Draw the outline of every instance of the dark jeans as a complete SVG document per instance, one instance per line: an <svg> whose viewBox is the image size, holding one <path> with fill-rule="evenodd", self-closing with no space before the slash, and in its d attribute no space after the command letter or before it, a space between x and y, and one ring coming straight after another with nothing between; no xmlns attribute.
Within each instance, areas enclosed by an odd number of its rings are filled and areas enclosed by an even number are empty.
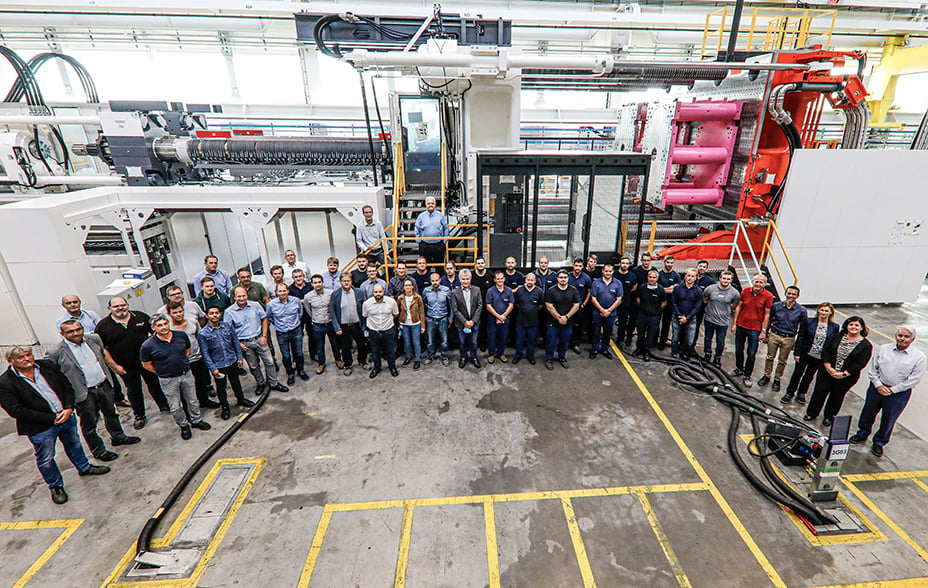
<svg viewBox="0 0 928 588"><path fill-rule="evenodd" d="M625 336L625 345L630 347L638 322L639 310L639 306L634 298L630 298L630 308L629 307L627 326ZM634 296L633 294L629 294L630 297Z"/></svg>
<svg viewBox="0 0 928 588"><path fill-rule="evenodd" d="M760 331L756 331L737 326L735 334L735 353L736 367L743 370L745 377L750 377L753 371L758 344Z"/></svg>
<svg viewBox="0 0 928 588"><path fill-rule="evenodd" d="M487 335L488 355L491 356L503 355L505 353L507 336L509 331L509 322L508 320L501 324L497 324L497 319L491 315L488 319L487 330Z"/></svg>
<svg viewBox="0 0 928 588"><path fill-rule="evenodd" d="M714 358L720 358L724 350L726 337L730 326L726 325L717 325L709 321L705 321L704 348L704 355L710 355L712 352L712 339L715 338L715 349Z"/></svg>
<svg viewBox="0 0 928 588"><path fill-rule="evenodd" d="M618 317L616 312L611 313L608 317L603 317L598 310L594 308L592 319L592 352L600 352L608 350L610 346L612 330L616 323ZM617 340L623 340L620 336Z"/></svg>
<svg viewBox="0 0 928 588"><path fill-rule="evenodd" d="M800 357L799 361L795 363L794 369L786 390L786 394L790 396L797 394L804 396L807 392L809 387L821 365L821 359L812 357L806 354Z"/></svg>
<svg viewBox="0 0 928 588"><path fill-rule="evenodd" d="M423 241L419 243L419 254L425 258L429 264L445 263L445 241Z"/></svg>
<svg viewBox="0 0 928 588"><path fill-rule="evenodd" d="M228 366L219 368L220 373L226 377L215 378L217 396L222 407L228 407L227 386L227 381L232 389L235 397L239 402L245 399L239 375L237 363L233 363Z"/></svg>
<svg viewBox="0 0 928 588"><path fill-rule="evenodd" d="M343 361L346 368L353 366L352 357L352 340L354 340L357 347L358 363L365 364L367 360L367 344L360 323L353 323L349 324L342 324L341 327L342 334L337 336L340 345L342 361Z"/></svg>
<svg viewBox="0 0 928 588"><path fill-rule="evenodd" d="M637 324L637 330L638 336L636 350L639 354L650 355L655 342L657 338L660 320L660 315L655 315L651 316L643 314L639 314Z"/></svg>
<svg viewBox="0 0 928 588"><path fill-rule="evenodd" d="M905 408L911 396L911 389L886 396L881 395L871 383L867 391L865 403L858 420L858 430L857 435L865 438L869 436L877 414L882 411L880 426L873 438L873 446L883 446L889 442L895 423Z"/></svg>
<svg viewBox="0 0 928 588"><path fill-rule="evenodd" d="M464 327L457 327L460 344L461 359L475 359L477 356L477 351L479 335L481 331L480 324L475 322L471 329L471 333L464 333Z"/></svg>
<svg viewBox="0 0 928 588"><path fill-rule="evenodd" d="M46 430L28 437L34 448L37 466L46 484L51 488L58 488L63 487L63 481L61 473L55 461L56 441L61 440L69 459L79 472L89 470L90 464L81 445L78 433L77 418L72 414L70 418L61 424L53 426Z"/></svg>
<svg viewBox="0 0 928 588"><path fill-rule="evenodd" d="M373 369L379 372L382 368L382 360L385 359L391 371L396 371L395 357L396 343L396 328L392 328L383 331L370 330L370 343L372 351L373 363Z"/></svg>
<svg viewBox="0 0 928 588"><path fill-rule="evenodd" d="M684 323L680 323L676 318L672 324L672 337L671 348L672 354L677 355L682 354L686 356L693 354L696 335L696 329L695 322L691 321Z"/></svg>
<svg viewBox="0 0 928 588"><path fill-rule="evenodd" d="M336 341L336 336L331 322L318 324L314 323L313 328L316 360L320 366L325 366L326 362L325 347L325 341L328 337L333 357L336 361L340 361L341 354Z"/></svg>
<svg viewBox="0 0 928 588"><path fill-rule="evenodd" d="M146 415L145 403L142 388L143 378L150 394L160 410L169 410L168 402L161 389L160 383L157 376L153 373L140 367L138 368L126 368L126 373L121 377L126 386L127 395L132 407L135 416L144 418Z"/></svg>
<svg viewBox="0 0 928 588"><path fill-rule="evenodd" d="M634 326L631 322L630 318L631 312L631 303L627 301L623 301L617 309L615 322L617 326L616 341L624 344L631 339L633 332ZM594 310L593 318L594 322L594 337L596 328L596 319L599 313Z"/></svg>
<svg viewBox="0 0 928 588"><path fill-rule="evenodd" d="M285 332L276 332L277 341L281 350L282 361L286 372L288 376L297 373L301 373L305 371L305 360L303 350L303 335L301 327L296 328ZM296 365L295 370L293 366L294 361Z"/></svg>
<svg viewBox="0 0 928 588"><path fill-rule="evenodd" d="M448 359L448 329L449 325L448 318L436 318L426 317L427 349L427 354L429 359L434 359L437 355L444 359Z"/></svg>
<svg viewBox="0 0 928 588"><path fill-rule="evenodd" d="M209 402L209 387L212 382L211 375L202 358L197 360L190 362L190 369L195 381L196 396L201 405L205 402Z"/></svg>
<svg viewBox="0 0 928 588"><path fill-rule="evenodd" d="M547 338L545 350L545 360L549 361L553 360L555 354L555 350L557 351L558 359L562 360L566 359L566 354L571 338L572 327L568 321L568 325L560 325L557 321L553 321L548 326Z"/></svg>
<svg viewBox="0 0 928 588"><path fill-rule="evenodd" d="M656 345L660 348L664 348L668 341L670 335L671 325L674 320L671 303L669 301L662 311L660 317L660 330ZM668 300L670 295L668 294Z"/></svg>
<svg viewBox="0 0 928 588"><path fill-rule="evenodd" d="M835 379L826 372L824 366L819 368L814 389L806 410L806 414L813 417L817 417L824 405L823 418L833 418L840 410L847 392L857 381L857 375L853 375L849 378Z"/></svg>
<svg viewBox="0 0 928 588"><path fill-rule="evenodd" d="M538 330L538 326L527 326L517 322L516 329L516 357L528 357L533 358L536 350L536 341Z"/></svg>
<svg viewBox="0 0 928 588"><path fill-rule="evenodd" d="M586 306L580 307L571 320L572 328L569 342L570 346L575 346L579 345L584 336L592 330L592 314L593 306L589 302Z"/></svg>
<svg viewBox="0 0 928 588"><path fill-rule="evenodd" d="M100 414L102 412L106 428L112 440L119 440L126 437L120 423L119 416L114 405L114 392L112 386L105 381L100 386L88 390L88 394L86 399L76 405L76 411L79 417L82 435L93 455L98 455L106 450L104 442L97 432L97 426Z"/></svg>

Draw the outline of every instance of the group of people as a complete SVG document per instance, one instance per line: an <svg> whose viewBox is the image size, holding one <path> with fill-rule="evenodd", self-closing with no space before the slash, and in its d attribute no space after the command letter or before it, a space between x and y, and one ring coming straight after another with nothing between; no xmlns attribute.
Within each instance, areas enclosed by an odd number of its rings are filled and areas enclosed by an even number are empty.
<svg viewBox="0 0 928 588"><path fill-rule="evenodd" d="M808 388L816 381L803 418L813 420L824 410L823 425L828 426L841 407L845 395L867 365L870 384L853 443L865 442L880 411L883 415L871 449L879 456L911 394L925 372L925 355L910 345L917 336L913 327L899 327L895 344L881 346L874 357L864 319L853 315L838 329L833 305L822 302L812 318L798 301L799 287L788 287L783 301L774 303L762 274L739 294L730 271L723 271L716 283L703 260L680 276L672 256L664 257L661 271L652 267L652 257L645 253L636 267L628 256L600 266L595 255L555 271L543 256L535 270L522 274L514 258L508 258L503 269L492 271L478 258L472 271L446 262L443 273L430 271L429 258L421 254L412 270L400 261L388 283L381 277L382 243L375 228L356 234L359 249L367 245L352 271L339 271L339 259L330 256L324 273L314 274L288 249L282 264L271 266L269 287L252 280L250 268L240 268L233 277L220 269L218 257L209 254L194 281L195 298L188 301L179 285L166 289L167 303L152 315L130 309L125 298L113 297L102 320L73 294L61 298L65 313L56 321L63 340L42 359L36 359L29 347L14 346L5 354L10 367L0 376L0 406L17 421L17 431L32 441L38 466L56 504L68 501L54 456L58 438L81 475L106 474L110 468L89 463L77 435L78 426L93 457L104 462L119 458L96 432L101 412L113 447L141 442L123 431L116 407L132 407L137 431L147 423L143 383L160 410L171 413L184 440L192 438L192 429L210 430L201 410L219 407L222 420L230 418L229 386L240 408L255 405L244 393L241 376L252 373L258 396L271 389L286 393L297 378L307 381L303 337L317 374L325 372L329 355L344 375L351 375L355 362L374 379L386 368L396 378L398 349L413 369L436 362L449 366L452 338L460 350L458 367L482 367L477 348L485 349L487 364L510 362L536 364L536 346L541 342L546 369L569 368L567 350L582 354L581 343L589 341L589 357L613 359L611 342L629 350L637 332L633 354L648 362L654 350L670 345L672 358L693 358L700 327L704 325L703 360L719 366L729 331L735 335L735 376L750 388L759 341L767 343L766 363L758 384L779 391L790 354L796 358L794 370L781 401L805 404ZM366 223L372 225L371 209L364 207ZM288 385L278 380L281 362ZM270 340L273 331L280 356Z"/></svg>

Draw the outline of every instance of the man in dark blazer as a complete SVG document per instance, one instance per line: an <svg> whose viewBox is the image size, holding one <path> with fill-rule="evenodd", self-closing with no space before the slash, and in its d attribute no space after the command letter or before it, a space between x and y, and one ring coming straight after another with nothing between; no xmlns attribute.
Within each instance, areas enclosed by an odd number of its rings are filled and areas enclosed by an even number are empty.
<svg viewBox="0 0 928 588"><path fill-rule="evenodd" d="M462 269L459 273L461 286L453 290L451 303L454 320L454 324L458 330L461 354L458 367L464 368L469 358L475 368L480 368L481 364L477 356L477 342L483 308L483 296L480 288L472 285L472 275L470 270Z"/></svg>
<svg viewBox="0 0 928 588"><path fill-rule="evenodd" d="M58 439L62 441L69 459L78 470L80 475L100 475L110 472L109 467L90 464L83 450L77 430L77 418L73 415L74 405L74 390L52 360L35 360L31 348L23 346L14 346L6 352L6 359L10 365L0 377L0 405L16 422L18 434L28 437L34 448L38 468L50 490L53 502L60 504L67 502L68 497L64 490L62 475L55 461L55 450Z"/></svg>
<svg viewBox="0 0 928 588"><path fill-rule="evenodd" d="M98 336L91 333L86 333L81 323L73 319L61 322L60 329L63 340L48 353L48 358L53 361L68 381L74 391L74 400L83 436L94 457L102 461L113 461L119 455L107 449L97 430L99 415L103 413L105 426L114 446L136 444L141 438L127 436L122 427L115 407L113 382L109 369L119 372L122 368L112 359Z"/></svg>
<svg viewBox="0 0 928 588"><path fill-rule="evenodd" d="M364 336L365 320L362 311L362 307L365 297L361 290L352 286L352 276L348 271L340 276L340 288L334 290L329 300L329 313L332 323L332 327L340 347L343 366L343 372L346 376L351 375L353 362L351 351L353 339L357 347L358 362L362 369L367 369L368 346ZM353 313L347 312L342 303L345 297L354 298Z"/></svg>

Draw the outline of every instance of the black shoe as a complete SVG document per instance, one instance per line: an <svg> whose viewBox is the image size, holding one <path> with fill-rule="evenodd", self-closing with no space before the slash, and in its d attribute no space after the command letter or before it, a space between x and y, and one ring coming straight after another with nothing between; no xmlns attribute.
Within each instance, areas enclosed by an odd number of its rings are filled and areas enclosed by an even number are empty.
<svg viewBox="0 0 928 588"><path fill-rule="evenodd" d="M770 381L770 377L765 375L764 375L757 382L758 386L766 386Z"/></svg>
<svg viewBox="0 0 928 588"><path fill-rule="evenodd" d="M806 398L804 394L797 394L796 399L796 403L800 405L805 405L806 403Z"/></svg>
<svg viewBox="0 0 928 588"><path fill-rule="evenodd" d="M466 359L462 357L458 362L459 368L463 369L466 365Z"/></svg>
<svg viewBox="0 0 928 588"><path fill-rule="evenodd" d="M105 462L113 461L119 457L117 453L110 451L104 449L104 450L100 452L93 455L95 459Z"/></svg>
<svg viewBox="0 0 928 588"><path fill-rule="evenodd" d="M650 353L645 353L643 357L643 361L646 362L650 362L652 357Z"/></svg>
<svg viewBox="0 0 928 588"><path fill-rule="evenodd" d="M258 396L264 394L267 389L266 384L262 384L257 386L254 392L255 395Z"/></svg>
<svg viewBox="0 0 928 588"><path fill-rule="evenodd" d="M108 466L90 465L88 469L80 472L79 473L80 476L95 475L103 475L108 473L112 470Z"/></svg>
<svg viewBox="0 0 928 588"><path fill-rule="evenodd" d="M849 442L852 444L861 444L865 442L867 438L867 437L856 434L849 438Z"/></svg>
<svg viewBox="0 0 928 588"><path fill-rule="evenodd" d="M220 408L221 405L217 402L210 400L206 400L199 403L201 408L207 409L211 409Z"/></svg>
<svg viewBox="0 0 928 588"><path fill-rule="evenodd" d="M270 387L270 390L273 390L281 392L288 392L289 388L279 383L276 384Z"/></svg>
<svg viewBox="0 0 928 588"><path fill-rule="evenodd" d="M742 368L737 367L731 372L731 376L735 377L735 378L743 376L744 372Z"/></svg>
<svg viewBox="0 0 928 588"><path fill-rule="evenodd" d="M414 371L418 371L420 369L421 365L420 361L416 361L413 363L413 367Z"/></svg>
<svg viewBox="0 0 928 588"><path fill-rule="evenodd" d="M237 406L245 408L249 408L254 407L256 403L255 402L251 400L246 398L243 398L237 402Z"/></svg>
<svg viewBox="0 0 928 588"><path fill-rule="evenodd" d="M711 353L705 353L702 359L705 363L711 363L712 359Z"/></svg>
<svg viewBox="0 0 928 588"><path fill-rule="evenodd" d="M392 369L391 368L390 373L392 377L397 377L398 375L398 370L394 369Z"/></svg>
<svg viewBox="0 0 928 588"><path fill-rule="evenodd" d="M577 354L581 354L583 352L582 351L579 345L574 345L570 348Z"/></svg>
<svg viewBox="0 0 928 588"><path fill-rule="evenodd" d="M190 440L192 437L192 431L189 425L181 426L181 438L184 440Z"/></svg>
<svg viewBox="0 0 928 588"><path fill-rule="evenodd" d="M526 360L530 365L536 365L536 361L533 356L529 356Z"/></svg>
<svg viewBox="0 0 928 588"><path fill-rule="evenodd" d="M831 425L833 421L833 419L827 417L823 419L822 424L825 427L827 427Z"/></svg>
<svg viewBox="0 0 928 588"><path fill-rule="evenodd" d="M639 350L636 349L636 350L632 352L632 356L635 357L643 357L644 354L643 351Z"/></svg>
<svg viewBox="0 0 928 588"><path fill-rule="evenodd" d="M872 445L871 449L871 453L875 456L878 457L882 457L884 452L883 451L883 447L878 445Z"/></svg>
<svg viewBox="0 0 928 588"><path fill-rule="evenodd" d="M771 390L774 392L779 392L781 388L781 382L778 380L774 380L771 386Z"/></svg>
<svg viewBox="0 0 928 588"><path fill-rule="evenodd" d="M300 371L297 375L301 380L305 381L309 380L310 376L304 371Z"/></svg>
<svg viewBox="0 0 928 588"><path fill-rule="evenodd" d="M611 352L607 349L600 351L600 355L606 359L609 360L615 359Z"/></svg>
<svg viewBox="0 0 928 588"><path fill-rule="evenodd" d="M406 367L407 366L412 362L412 358L407 357L403 362L402 365L402 367Z"/></svg>
<svg viewBox="0 0 928 588"><path fill-rule="evenodd" d="M110 440L113 446L130 445L137 444L142 440L138 437L132 436L124 436L124 437Z"/></svg>
<svg viewBox="0 0 928 588"><path fill-rule="evenodd" d="M553 362L549 360L547 360L546 359L545 364L546 369L551 370L553 370Z"/></svg>
<svg viewBox="0 0 928 588"><path fill-rule="evenodd" d="M205 430L210 430L212 428L210 424L206 422L201 420L201 421L195 423L191 423L191 426L200 430L207 431Z"/></svg>
<svg viewBox="0 0 928 588"><path fill-rule="evenodd" d="M788 393L786 394L785 394L780 398L780 402L786 404L790 403L793 399L793 395Z"/></svg>
<svg viewBox="0 0 928 588"><path fill-rule="evenodd" d="M598 353L597 351L591 351L589 354L589 359L593 360L597 357Z"/></svg>
<svg viewBox="0 0 928 588"><path fill-rule="evenodd" d="M566 358L558 360L564 369L569 369L569 365L567 360L566 361Z"/></svg>
<svg viewBox="0 0 928 588"><path fill-rule="evenodd" d="M248 374L248 372L244 367L240 367L236 369L238 369L238 372L240 376L244 376Z"/></svg>
<svg viewBox="0 0 928 588"><path fill-rule="evenodd" d="M142 416L136 416L133 425L134 429L139 430L145 427L147 421L146 417Z"/></svg>
<svg viewBox="0 0 928 588"><path fill-rule="evenodd" d="M171 409L168 407L159 407L159 412L164 413L171 413Z"/></svg>
<svg viewBox="0 0 928 588"><path fill-rule="evenodd" d="M512 364L514 365L518 364L521 361L522 357L518 355L516 355L513 357Z"/></svg>
<svg viewBox="0 0 928 588"><path fill-rule="evenodd" d="M289 374L287 378L287 386L291 386L295 384L295 375L293 374Z"/></svg>
<svg viewBox="0 0 928 588"><path fill-rule="evenodd" d="M817 417L810 416L809 414L805 414L802 416L802 420L805 421L811 421L815 419Z"/></svg>
<svg viewBox="0 0 928 588"><path fill-rule="evenodd" d="M472 358L471 362L474 367L478 369L481 368L481 364L480 360L476 357L475 357L473 358Z"/></svg>
<svg viewBox="0 0 928 588"><path fill-rule="evenodd" d="M715 357L712 362L713 363L711 364L717 368L721 369L721 358L719 357Z"/></svg>
<svg viewBox="0 0 928 588"><path fill-rule="evenodd" d="M369 375L369 378L373 379L374 378L379 374L381 370L377 369L372 369Z"/></svg>
<svg viewBox="0 0 928 588"><path fill-rule="evenodd" d="M56 487L54 488L50 488L51 496L54 503L60 505L66 503L68 500L68 496L63 487Z"/></svg>
<svg viewBox="0 0 928 588"><path fill-rule="evenodd" d="M230 407L227 405L222 407L221 412L221 416L222 420L227 420L229 419L231 415L230 411Z"/></svg>

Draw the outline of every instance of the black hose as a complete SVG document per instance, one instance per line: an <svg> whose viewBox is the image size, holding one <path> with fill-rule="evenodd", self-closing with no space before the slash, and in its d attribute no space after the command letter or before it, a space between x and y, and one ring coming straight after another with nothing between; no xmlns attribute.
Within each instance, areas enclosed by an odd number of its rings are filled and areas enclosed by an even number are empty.
<svg viewBox="0 0 928 588"><path fill-rule="evenodd" d="M33 73L26 62L14 51L4 46L0 45L0 55L4 56L16 72L17 78L14 84L21 83L24 89L24 93L28 105L35 107L45 107L45 102Z"/></svg>
<svg viewBox="0 0 928 588"><path fill-rule="evenodd" d="M78 76L87 99L88 103L99 103L99 98L94 81L86 69L78 60L68 55L54 52L46 52L35 55L28 61L27 66L34 76L45 63L53 59L59 59L71 65ZM18 78L11 88L4 101L7 102L17 102L22 98L25 88L21 80Z"/></svg>
<svg viewBox="0 0 928 588"><path fill-rule="evenodd" d="M340 15L325 15L317 21L313 29L313 36L318 50L325 55L339 59L344 56L338 48L337 44L331 49L326 45L323 39L323 31L334 22L341 21Z"/></svg>
<svg viewBox="0 0 928 588"><path fill-rule="evenodd" d="M366 89L363 77L363 72L359 71L359 79L366 124L367 135L371 158L371 162L373 173L374 186L378 186L377 177L377 169L373 138L371 128L371 121L369 111ZM385 183L385 178L383 180Z"/></svg>
<svg viewBox="0 0 928 588"><path fill-rule="evenodd" d="M212 444L208 447L186 471L170 492L156 512L145 524L137 540L137 555L151 550L151 543L153 536L165 514L169 511L179 498L187 486L201 468L251 417L261 409L271 392L267 391L257 399L256 404L235 421L232 426L228 429Z"/></svg>
<svg viewBox="0 0 928 588"><path fill-rule="evenodd" d="M393 169L392 154L392 149L388 140L383 123L379 106L378 98L376 90L376 85L373 78L371 80L371 85L376 113L381 133L385 148L387 165L391 170Z"/></svg>

